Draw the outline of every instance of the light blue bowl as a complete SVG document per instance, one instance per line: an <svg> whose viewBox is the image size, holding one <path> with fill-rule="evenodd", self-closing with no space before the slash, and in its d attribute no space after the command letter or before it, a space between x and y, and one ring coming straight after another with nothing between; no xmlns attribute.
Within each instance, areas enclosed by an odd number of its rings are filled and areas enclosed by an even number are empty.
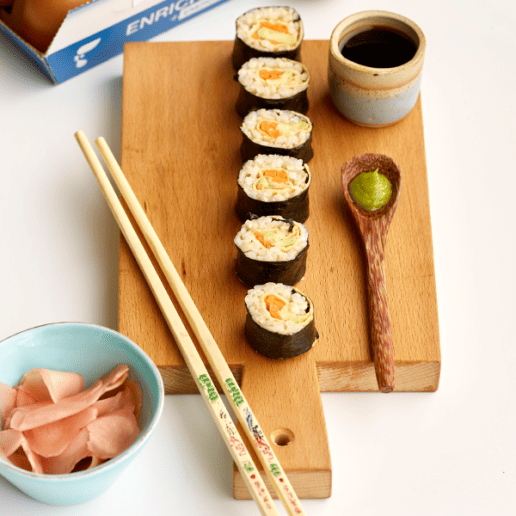
<svg viewBox="0 0 516 516"><path fill-rule="evenodd" d="M132 341L118 332L99 326L77 323L58 323L33 328L10 337L0 342L0 382L11 386L17 384L26 371L36 368L43 368L77 372L84 376L86 387L119 364L127 364L130 369L130 377L138 382L142 390L143 403L139 419L140 433L133 445L118 456L90 470L62 475L46 475L29 472L12 465L0 458L0 474L30 497L45 503L55 505L72 505L86 502L106 491L141 450L154 430L162 413L164 401L164 388L161 376L151 359Z"/></svg>

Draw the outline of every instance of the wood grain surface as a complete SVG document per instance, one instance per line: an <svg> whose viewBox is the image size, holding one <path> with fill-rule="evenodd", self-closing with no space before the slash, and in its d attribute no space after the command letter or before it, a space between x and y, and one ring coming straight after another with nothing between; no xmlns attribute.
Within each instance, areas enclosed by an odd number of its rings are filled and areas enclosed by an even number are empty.
<svg viewBox="0 0 516 516"><path fill-rule="evenodd" d="M367 289L364 253L354 219L345 204L340 184L340 168L350 157L369 152L387 154L398 163L403 179L403 192L391 227L385 255L387 288L391 317L397 391L436 391L439 382L440 350L427 176L420 100L405 120L388 128L370 129L354 126L341 117L332 104L327 84L328 41L304 41L301 58L311 72L308 115L314 124L313 145L315 156L309 165L313 175L310 193L310 216L307 222L310 242L305 278L296 286L314 301L316 326L320 336L311 352L286 361L270 360L255 353L243 338L246 287L237 278L233 268L237 252L233 240L241 225L234 211L237 193L236 177L242 164L239 150L242 139L235 105L239 90L231 63L232 41L200 42L130 43L124 47L122 146L122 168L230 366L261 425L275 444L275 451L300 498L319 498L331 495L331 464L320 391L378 391L369 343ZM134 340L150 355L162 373L167 394L198 392L127 244L120 242L119 299L119 331ZM247 489L235 471L234 497L248 498Z"/></svg>

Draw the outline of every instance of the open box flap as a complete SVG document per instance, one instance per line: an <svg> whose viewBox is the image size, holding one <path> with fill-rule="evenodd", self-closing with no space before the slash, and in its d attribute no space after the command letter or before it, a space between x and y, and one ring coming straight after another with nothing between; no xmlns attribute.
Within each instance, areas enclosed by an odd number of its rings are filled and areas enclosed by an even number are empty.
<svg viewBox="0 0 516 516"><path fill-rule="evenodd" d="M19 51L35 65L37 69L41 71L45 76L55 83L56 81L50 68L42 55L42 53L15 35L5 23L0 19L0 31L6 38L8 42L12 45L14 49Z"/></svg>
<svg viewBox="0 0 516 516"><path fill-rule="evenodd" d="M91 1L68 12L66 17L53 40L46 53L48 55L55 53L70 45L70 43L87 38L92 33L101 31L126 20L130 17L149 9L156 8L156 0L91 0Z"/></svg>
<svg viewBox="0 0 516 516"><path fill-rule="evenodd" d="M0 23L0 30L6 33L10 40L55 83L60 83L81 73L123 52L124 43L134 41L145 41L175 26L200 13L230 0L167 0L160 2L156 0L93 0L69 12L46 53L42 54L18 36L5 25Z"/></svg>
<svg viewBox="0 0 516 516"><path fill-rule="evenodd" d="M172 1L168 0L154 5L142 11L147 4L148 0L144 0L136 6L134 14L129 17L122 15L122 21L110 25L104 29L77 41L70 45L51 53L47 53L46 59L52 69L57 81L61 82L110 58L123 52L123 47L126 42L135 41L145 41L181 23L191 16L207 10L229 0L180 0ZM97 23L106 25L107 21L102 18L107 17L104 5L112 0L96 0L91 4L86 4L87 9L78 9L70 12L68 18L78 30L83 21L82 15L87 13L94 26L98 27ZM49 50L60 47L59 33ZM66 20L61 29L69 30ZM98 22L92 22L98 17Z"/></svg>

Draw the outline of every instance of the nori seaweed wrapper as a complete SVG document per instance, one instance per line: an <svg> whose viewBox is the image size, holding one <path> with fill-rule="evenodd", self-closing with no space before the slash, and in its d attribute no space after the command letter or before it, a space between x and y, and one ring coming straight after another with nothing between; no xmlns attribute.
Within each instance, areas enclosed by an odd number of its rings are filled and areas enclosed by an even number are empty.
<svg viewBox="0 0 516 516"><path fill-rule="evenodd" d="M313 158L312 137L313 125L307 140L299 146L290 149L259 144L251 140L246 134L242 132L243 136L243 140L241 146L241 156L244 163L260 154L267 154L265 155L275 154L302 159L306 164Z"/></svg>
<svg viewBox="0 0 516 516"><path fill-rule="evenodd" d="M241 66L251 58L260 57L288 58L297 61L301 61L301 41L295 49L280 51L268 51L255 49L249 46L237 36L236 36L233 50L232 59L233 66L235 70L239 70Z"/></svg>
<svg viewBox="0 0 516 516"><path fill-rule="evenodd" d="M290 335L281 334L269 331L257 324L252 317L246 307L247 313L244 334L247 340L253 349L259 353L269 358L276 359L288 359L302 354L308 351L312 348L314 343L319 337L318 333L315 327L314 319L298 332Z"/></svg>
<svg viewBox="0 0 516 516"><path fill-rule="evenodd" d="M309 107L307 88L289 97L274 99L263 98L250 92L241 84L241 88L236 105L237 112L243 119L250 111L262 109L280 109L298 112L306 115Z"/></svg>
<svg viewBox="0 0 516 516"><path fill-rule="evenodd" d="M284 201L266 202L249 197L245 192L242 187L238 184L236 211L238 217L243 222L250 218L250 214L258 216L264 216L277 215L287 219L291 219L297 222L303 223L309 218L309 187L296 196Z"/></svg>
<svg viewBox="0 0 516 516"><path fill-rule="evenodd" d="M296 13L295 21L299 22L300 24L301 35L299 43L295 49L279 51L271 51L259 50L249 46L241 39L236 35L234 45L232 56L232 62L235 70L239 70L243 64L253 57L282 57L298 61L301 61L300 57L301 45L304 35L304 31L301 18L297 12ZM258 9L259 8L254 8L239 17L239 18L251 11Z"/></svg>
<svg viewBox="0 0 516 516"><path fill-rule="evenodd" d="M285 261L267 261L251 259L244 254L241 249L236 246L238 251L235 268L238 278L247 285L251 287L260 284L264 284L269 282L280 283L287 285L294 285L302 279L306 271L307 252L309 245L307 241L307 244L293 260Z"/></svg>

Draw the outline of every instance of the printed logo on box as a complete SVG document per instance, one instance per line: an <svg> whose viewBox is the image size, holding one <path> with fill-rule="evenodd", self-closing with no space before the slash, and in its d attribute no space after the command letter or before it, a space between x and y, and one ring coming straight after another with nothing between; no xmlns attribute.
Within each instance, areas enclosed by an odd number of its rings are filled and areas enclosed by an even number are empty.
<svg viewBox="0 0 516 516"><path fill-rule="evenodd" d="M77 51L76 55L74 56L74 60L76 64L76 68L82 68L89 62L85 59L85 55L93 50L100 42L102 38L98 38L86 44L81 46Z"/></svg>
<svg viewBox="0 0 516 516"><path fill-rule="evenodd" d="M148 10L144 15L127 25L126 35L129 36L146 27L159 22L160 20L170 18L170 21L174 22L178 20L182 21L206 8L215 4L220 3L220 0L179 0L164 7L158 8L150 12Z"/></svg>

